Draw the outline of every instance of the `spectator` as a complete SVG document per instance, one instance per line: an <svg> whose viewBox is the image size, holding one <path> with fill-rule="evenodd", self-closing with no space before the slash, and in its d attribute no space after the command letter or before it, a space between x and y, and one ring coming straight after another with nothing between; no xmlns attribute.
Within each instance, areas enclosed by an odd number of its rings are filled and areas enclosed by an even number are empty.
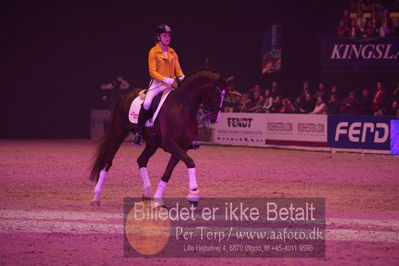
<svg viewBox="0 0 399 266"><path fill-rule="evenodd" d="M303 86L301 94L303 100L305 99L305 95L308 94L312 94L311 91L310 87L309 86L309 82L305 81L303 82Z"/></svg>
<svg viewBox="0 0 399 266"><path fill-rule="evenodd" d="M236 91L234 91L231 93L233 97L233 106L232 104L233 110L231 111L235 112L239 112L239 108L240 102L242 95L242 94Z"/></svg>
<svg viewBox="0 0 399 266"><path fill-rule="evenodd" d="M364 17L363 11L360 9L358 9L356 13L356 23L360 30L360 31L362 35L365 29L365 25L366 19Z"/></svg>
<svg viewBox="0 0 399 266"><path fill-rule="evenodd" d="M386 8L383 12L383 15L381 20L380 35L382 37L389 35L392 33L393 33L393 23L391 18L390 17L389 11Z"/></svg>
<svg viewBox="0 0 399 266"><path fill-rule="evenodd" d="M344 12L344 14L340 21L342 21L347 28L348 26L349 28L350 24L351 19L349 10L345 9Z"/></svg>
<svg viewBox="0 0 399 266"><path fill-rule="evenodd" d="M354 91L350 91L347 98L342 101L341 100L340 113L343 114L354 115L358 115L360 112L360 104L358 100L355 95L355 93Z"/></svg>
<svg viewBox="0 0 399 266"><path fill-rule="evenodd" d="M368 89L363 89L362 92L362 96L360 99L360 114L363 115L371 115L373 114L371 109L372 99L372 98Z"/></svg>
<svg viewBox="0 0 399 266"><path fill-rule="evenodd" d="M281 96L281 92L279 88L278 89L278 85L277 81L273 81L271 85L271 95L273 98L277 98L275 97L279 95Z"/></svg>
<svg viewBox="0 0 399 266"><path fill-rule="evenodd" d="M277 95L274 100L272 107L270 108L270 112L273 113L277 113L281 112L282 107L282 103L281 96Z"/></svg>
<svg viewBox="0 0 399 266"><path fill-rule="evenodd" d="M371 108L375 116L376 115L381 115L381 112L383 115L383 109L385 101L386 95L385 90L381 82L377 82L376 87L377 89L373 97Z"/></svg>
<svg viewBox="0 0 399 266"><path fill-rule="evenodd" d="M341 20L338 27L336 28L336 32L337 36L344 37L342 36L347 36L349 32L349 28L346 26L344 21L342 20Z"/></svg>
<svg viewBox="0 0 399 266"><path fill-rule="evenodd" d="M263 110L265 113L269 113L270 111L271 106L272 108L273 102L273 96L272 98L271 93L269 89L266 89L264 95L264 101Z"/></svg>
<svg viewBox="0 0 399 266"><path fill-rule="evenodd" d="M338 94L338 89L336 85L332 85L329 93L327 98L329 102L331 95L335 95L336 96L336 100L339 101L339 97L340 98Z"/></svg>
<svg viewBox="0 0 399 266"><path fill-rule="evenodd" d="M399 105L397 100L394 100L389 108L387 108L386 115L392 116L396 116L397 113L399 109Z"/></svg>
<svg viewBox="0 0 399 266"><path fill-rule="evenodd" d="M250 107L251 101L251 100L248 94L246 93L241 96L240 101L237 112L247 112Z"/></svg>
<svg viewBox="0 0 399 266"><path fill-rule="evenodd" d="M379 29L381 26L381 22L379 18L377 16L376 12L374 11L373 10L370 14L370 18L369 16L368 21L369 25L373 25L375 29Z"/></svg>
<svg viewBox="0 0 399 266"><path fill-rule="evenodd" d="M331 94L329 98L329 100L327 104L326 113L329 114L338 114L339 112L340 105L339 104L336 94Z"/></svg>
<svg viewBox="0 0 399 266"><path fill-rule="evenodd" d="M259 92L260 94L260 87L257 83L253 88L250 89L251 94L252 93Z"/></svg>
<svg viewBox="0 0 399 266"><path fill-rule="evenodd" d="M363 37L368 37L377 36L378 34L377 29L375 27L375 23L371 21L366 21L365 26L364 32L363 33Z"/></svg>
<svg viewBox="0 0 399 266"><path fill-rule="evenodd" d="M356 37L360 36L360 29L357 24L355 19L353 19L352 18L351 23L349 30L349 36L352 37Z"/></svg>
<svg viewBox="0 0 399 266"><path fill-rule="evenodd" d="M293 113L295 109L291 102L288 98L284 98L282 102L282 107L280 112L283 113Z"/></svg>
<svg viewBox="0 0 399 266"><path fill-rule="evenodd" d="M302 113L301 110L304 110L304 106L303 101L301 96L298 96L295 100L293 104L294 108L294 112L297 113Z"/></svg>
<svg viewBox="0 0 399 266"><path fill-rule="evenodd" d="M362 11L367 12L371 11L374 7L373 6L372 0L363 0L361 4L361 7Z"/></svg>
<svg viewBox="0 0 399 266"><path fill-rule="evenodd" d="M324 99L326 97L326 93L324 83L320 82L318 86L318 88L314 95L314 96L317 100L318 97L322 97Z"/></svg>
<svg viewBox="0 0 399 266"><path fill-rule="evenodd" d="M309 113L313 111L315 107L315 103L314 99L311 94L306 94L304 104L304 108L299 110L302 112L300 113Z"/></svg>
<svg viewBox="0 0 399 266"><path fill-rule="evenodd" d="M316 101L316 105L314 109L311 113L312 114L321 114L325 113L326 109L326 105L324 101L322 96L318 96Z"/></svg>
<svg viewBox="0 0 399 266"><path fill-rule="evenodd" d="M262 107L264 104L264 98L262 94L261 96L259 91L255 91L254 94L254 96L251 102L251 106L249 107L248 112L252 112L253 113L258 112L262 112Z"/></svg>
<svg viewBox="0 0 399 266"><path fill-rule="evenodd" d="M234 110L237 106L239 102L239 96L241 96L241 94L236 91L233 90L233 85L228 85L226 88L226 95L224 99L224 112L233 112ZM238 94L238 98L237 96Z"/></svg>

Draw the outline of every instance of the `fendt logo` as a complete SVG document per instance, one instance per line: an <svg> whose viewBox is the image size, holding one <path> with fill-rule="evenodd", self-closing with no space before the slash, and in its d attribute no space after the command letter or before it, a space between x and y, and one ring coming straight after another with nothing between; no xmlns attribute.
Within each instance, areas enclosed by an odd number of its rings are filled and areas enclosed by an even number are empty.
<svg viewBox="0 0 399 266"><path fill-rule="evenodd" d="M336 142L340 141L340 137L347 136L350 142L359 143L365 143L370 134L373 136L373 143L384 143L388 140L389 134L389 125L385 123L357 122L351 123L349 126L349 122L341 122L336 125L335 136L334 141Z"/></svg>
<svg viewBox="0 0 399 266"><path fill-rule="evenodd" d="M228 127L235 127L246 128L250 128L253 118L227 118L227 121Z"/></svg>

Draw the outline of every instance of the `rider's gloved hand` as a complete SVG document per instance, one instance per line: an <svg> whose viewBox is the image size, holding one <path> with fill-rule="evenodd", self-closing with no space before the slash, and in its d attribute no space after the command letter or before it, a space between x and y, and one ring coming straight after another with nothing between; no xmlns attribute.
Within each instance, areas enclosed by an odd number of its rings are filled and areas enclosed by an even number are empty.
<svg viewBox="0 0 399 266"><path fill-rule="evenodd" d="M181 81L183 81L184 80L185 76L186 75L183 75L177 78Z"/></svg>
<svg viewBox="0 0 399 266"><path fill-rule="evenodd" d="M166 77L162 80L164 84L165 82L165 84L170 86L173 85L174 81L174 79L172 78L166 78Z"/></svg>

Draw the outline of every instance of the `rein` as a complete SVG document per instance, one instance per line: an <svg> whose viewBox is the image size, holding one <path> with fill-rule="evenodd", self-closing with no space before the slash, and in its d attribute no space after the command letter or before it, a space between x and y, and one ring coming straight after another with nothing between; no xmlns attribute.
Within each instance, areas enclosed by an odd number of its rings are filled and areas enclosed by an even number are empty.
<svg viewBox="0 0 399 266"><path fill-rule="evenodd" d="M194 102L193 99L192 99L179 90L177 90L176 93L177 98L185 104L189 105L193 105L199 108L201 108L201 103ZM205 105L205 107L202 107L203 110L209 112L209 113L215 111L220 112L218 111L222 110L222 105L221 105L217 108L210 107ZM224 90L222 91L219 86L215 84L215 85L211 87L208 91L209 93L209 91L217 89L222 97L223 97L225 93Z"/></svg>

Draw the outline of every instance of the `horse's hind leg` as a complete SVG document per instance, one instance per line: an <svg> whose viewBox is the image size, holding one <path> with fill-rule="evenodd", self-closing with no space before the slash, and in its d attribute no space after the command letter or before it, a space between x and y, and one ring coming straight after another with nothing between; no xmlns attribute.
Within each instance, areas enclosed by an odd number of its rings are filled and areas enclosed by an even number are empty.
<svg viewBox="0 0 399 266"><path fill-rule="evenodd" d="M144 190L143 199L150 199L151 197L151 185L147 169L147 164L149 160L157 150L157 146L150 144L147 143L144 150L138 158L137 161L139 168L139 172L143 182L143 186Z"/></svg>
<svg viewBox="0 0 399 266"><path fill-rule="evenodd" d="M100 172L100 173L98 181L94 189L93 193L93 197L91 201L91 205L99 206L100 205L100 201L102 189L109 169L107 170L105 169Z"/></svg>
<svg viewBox="0 0 399 266"><path fill-rule="evenodd" d="M106 147L103 151L102 154L104 158L103 166L104 168L100 171L98 180L93 192L93 197L91 201L91 205L99 206L100 204L100 200L103 187L105 181L108 173L111 167L112 167L112 163L116 153L127 136L128 132L129 131L123 130L125 131L120 132L115 139L112 139L108 142L106 142Z"/></svg>
<svg viewBox="0 0 399 266"><path fill-rule="evenodd" d="M175 167L178 163L180 160L172 156L170 158L169 162L159 184L158 185L157 189L154 195L154 199L162 205L164 205L162 201L163 194L166 188L168 182Z"/></svg>

